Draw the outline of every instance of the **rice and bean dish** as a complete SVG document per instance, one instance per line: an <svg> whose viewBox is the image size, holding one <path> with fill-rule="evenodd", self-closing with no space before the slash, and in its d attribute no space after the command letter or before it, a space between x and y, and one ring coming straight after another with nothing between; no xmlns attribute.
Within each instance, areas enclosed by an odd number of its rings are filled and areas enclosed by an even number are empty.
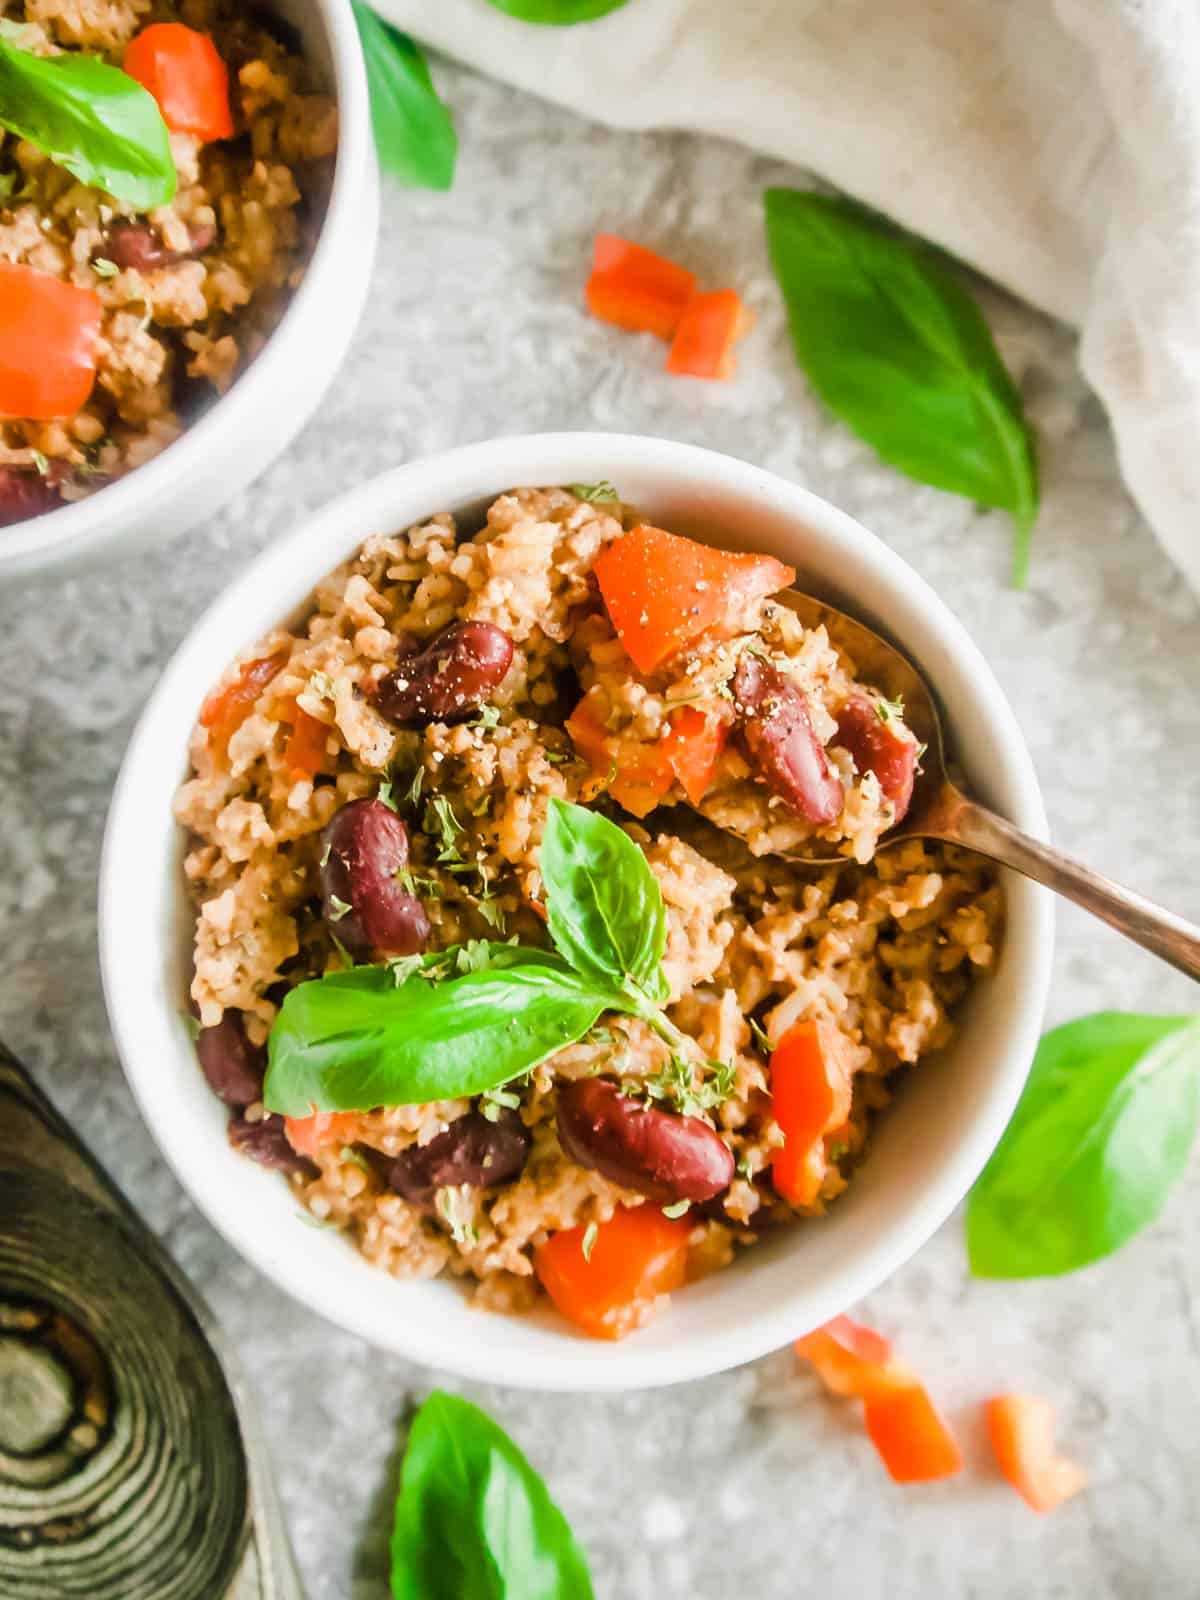
<svg viewBox="0 0 1200 1600"><path fill-rule="evenodd" d="M25 0L4 6L9 67L24 67L55 113L71 98L115 93L114 109L96 103L92 133L79 132L78 160L121 165L109 149L127 115L120 91L149 92L140 109L155 121L169 202L146 206L83 180L31 139L0 133L0 524L13 523L83 497L157 455L232 381L264 344L303 274L327 196L337 138L337 110L281 23L229 0ZM139 161L154 161L132 138L131 173L109 179L128 196L146 192ZM63 64L102 74L99 80L56 81ZM37 76L41 59L56 70Z"/></svg>
<svg viewBox="0 0 1200 1600"><path fill-rule="evenodd" d="M726 1264L767 1229L820 1215L851 1181L896 1073L949 1041L955 1004L995 959L1003 918L1001 892L987 863L956 849L909 839L875 853L908 806L920 753L899 706L883 700L820 628L808 630L777 596L795 574L773 558L722 552L641 523L606 484L503 493L474 533L444 515L368 543L318 586L306 617L247 650L209 694L190 739L191 773L176 798L196 919L192 998L202 1070L230 1111L229 1140L249 1156L281 1170L313 1217L344 1230L367 1259L397 1276L460 1275L483 1307L522 1311L543 1294L588 1334L615 1339L641 1324L670 1289ZM804 869L773 854L808 840L844 864Z"/></svg>

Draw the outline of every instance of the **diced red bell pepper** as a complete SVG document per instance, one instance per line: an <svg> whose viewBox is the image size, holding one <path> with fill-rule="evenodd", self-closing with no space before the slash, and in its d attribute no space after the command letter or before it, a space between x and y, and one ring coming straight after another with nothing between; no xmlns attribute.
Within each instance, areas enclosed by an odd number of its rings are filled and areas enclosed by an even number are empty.
<svg viewBox="0 0 1200 1600"><path fill-rule="evenodd" d="M76 286L22 264L0 263L0 415L45 420L73 415L89 400L96 371L96 346L101 324L101 301L94 290Z"/></svg>
<svg viewBox="0 0 1200 1600"><path fill-rule="evenodd" d="M614 1341L623 1338L646 1321L657 1298L680 1287L684 1282L690 1226L686 1219L668 1219L657 1206L618 1207L609 1221L597 1224L588 1255L583 1251L589 1229L579 1226L553 1234L536 1252L534 1262L536 1274L558 1310L592 1337Z"/></svg>
<svg viewBox="0 0 1200 1600"><path fill-rule="evenodd" d="M297 1154L315 1160L319 1150L334 1145L342 1145L353 1142L358 1123L358 1114L341 1112L315 1112L304 1118L285 1117L285 1135Z"/></svg>
<svg viewBox="0 0 1200 1600"><path fill-rule="evenodd" d="M699 805L712 781L716 766L725 745L728 733L728 721L713 709L706 710L698 706L684 706L671 713L669 730L661 742L661 747L671 771L693 805Z"/></svg>
<svg viewBox="0 0 1200 1600"><path fill-rule="evenodd" d="M202 706L199 721L209 732L209 747L223 760L233 736L250 713L263 690L281 670L288 657L286 646L267 657L259 658L243 664L236 679L210 693Z"/></svg>
<svg viewBox="0 0 1200 1600"><path fill-rule="evenodd" d="M227 67L210 36L180 23L155 23L139 32L126 47L122 65L126 73L144 86L156 100L169 130L192 135L204 142L231 138L234 134Z"/></svg>
<svg viewBox="0 0 1200 1600"><path fill-rule="evenodd" d="M749 318L737 293L731 289L695 295L685 307L677 327L666 362L666 370L674 375L723 380L733 376L735 365L734 347L749 326Z"/></svg>
<svg viewBox="0 0 1200 1600"><path fill-rule="evenodd" d="M861 1398L890 1389L910 1386L914 1381L913 1374L894 1356L890 1340L842 1314L794 1343L797 1353L813 1365L825 1386L834 1394Z"/></svg>
<svg viewBox="0 0 1200 1600"><path fill-rule="evenodd" d="M808 1019L790 1028L773 1050L769 1063L773 1118L785 1136L785 1143L773 1152L772 1181L777 1193L794 1205L808 1205L816 1199L827 1170L826 1135L848 1119L852 1097L852 1081L844 1053L829 1028Z"/></svg>
<svg viewBox="0 0 1200 1600"><path fill-rule="evenodd" d="M294 776L300 779L311 779L321 771L327 756L326 747L329 731L326 725L294 702L284 718L292 723L292 731L288 738L284 754L285 763Z"/></svg>
<svg viewBox="0 0 1200 1600"><path fill-rule="evenodd" d="M670 340L695 289L695 275L665 258L617 236L600 233L595 242L591 275L585 288L588 308L596 318L631 331L646 331Z"/></svg>
<svg viewBox="0 0 1200 1600"><path fill-rule="evenodd" d="M652 673L670 657L707 633L726 638L745 631L757 602L792 583L796 572L773 557L719 550L649 525L640 525L607 545L595 560L594 569L608 615L624 647L640 672Z"/></svg>
<svg viewBox="0 0 1200 1600"><path fill-rule="evenodd" d="M995 1396L985 1403L985 1419L994 1454L1004 1476L1035 1511L1047 1512L1082 1490L1088 1482L1087 1474L1075 1463L1057 1454L1054 1444L1054 1413L1050 1403L1038 1397L1014 1393Z"/></svg>
<svg viewBox="0 0 1200 1600"><path fill-rule="evenodd" d="M931 1481L950 1476L961 1470L963 1462L960 1450L923 1386L911 1381L907 1386L882 1388L864 1398L864 1418L867 1431L889 1474L897 1484Z"/></svg>
<svg viewBox="0 0 1200 1600"><path fill-rule="evenodd" d="M652 811L672 784L672 773L663 756L658 744L640 744L636 741L622 739L607 730L589 698L584 697L564 724L579 754L589 761L592 769L592 794L606 791L631 814L641 817Z"/></svg>

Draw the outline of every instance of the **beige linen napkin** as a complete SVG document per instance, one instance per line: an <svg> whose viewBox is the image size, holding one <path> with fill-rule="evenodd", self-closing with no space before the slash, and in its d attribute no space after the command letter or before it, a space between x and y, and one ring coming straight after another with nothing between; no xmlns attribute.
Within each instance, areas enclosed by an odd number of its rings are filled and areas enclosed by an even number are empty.
<svg viewBox="0 0 1200 1600"><path fill-rule="evenodd" d="M955 253L1017 293L1080 328L1082 368L1110 412L1124 476L1156 533L1197 590L1200 583L1200 0L634 0L597 22L567 28L531 27L481 0L378 0L380 10L404 29L454 57L604 122L629 128L674 127L719 134L798 163Z"/></svg>

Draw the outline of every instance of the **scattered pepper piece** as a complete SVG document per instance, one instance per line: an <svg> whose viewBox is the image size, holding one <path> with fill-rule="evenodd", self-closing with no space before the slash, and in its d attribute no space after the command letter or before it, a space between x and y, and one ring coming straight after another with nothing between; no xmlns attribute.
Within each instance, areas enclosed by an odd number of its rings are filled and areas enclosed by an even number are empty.
<svg viewBox="0 0 1200 1600"><path fill-rule="evenodd" d="M1088 1481L1086 1472L1075 1463L1057 1454L1054 1445L1054 1412L1049 1402L1039 1397L1016 1393L997 1395L984 1403L985 1419L993 1452L1002 1473L1033 1510L1047 1513L1083 1489Z"/></svg>
<svg viewBox="0 0 1200 1600"><path fill-rule="evenodd" d="M734 346L749 328L750 319L736 290L727 289L695 295L687 304L679 321L666 362L666 370L671 374L711 380L726 380L733 376L735 365Z"/></svg>
<svg viewBox="0 0 1200 1600"><path fill-rule="evenodd" d="M671 261L619 236L603 233L596 236L591 274L586 287L587 308L599 319L629 330L650 332L670 340L695 289L695 275Z"/></svg>

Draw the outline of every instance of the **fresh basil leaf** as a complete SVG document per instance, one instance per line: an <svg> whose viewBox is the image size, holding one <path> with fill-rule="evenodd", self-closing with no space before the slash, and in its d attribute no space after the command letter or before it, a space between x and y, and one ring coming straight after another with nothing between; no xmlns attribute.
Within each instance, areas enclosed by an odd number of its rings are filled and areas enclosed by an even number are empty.
<svg viewBox="0 0 1200 1600"><path fill-rule="evenodd" d="M785 298L795 356L821 399L888 462L917 480L1011 512L1017 525L1013 580L1020 587L1027 575L1030 536L1039 501L1034 445L1018 393L999 356L985 320L942 256L844 198L788 189L769 189L764 197L771 260Z"/></svg>
<svg viewBox="0 0 1200 1600"><path fill-rule="evenodd" d="M518 19L539 25L564 26L595 20L623 6L627 0L489 0L494 7Z"/></svg>
<svg viewBox="0 0 1200 1600"><path fill-rule="evenodd" d="M153 96L130 76L95 56L75 52L43 58L0 37L0 126L37 146L84 183L104 190L127 204L145 210L171 202L176 190L176 172L163 117Z"/></svg>
<svg viewBox="0 0 1200 1600"><path fill-rule="evenodd" d="M969 1198L966 1228L971 1270L976 1276L998 1278L1039 1277L1069 1272L1116 1250L1159 1214L1171 1187L1184 1168L1200 1111L1200 1018L1101 1013L1053 1029L1041 1041L1028 1083L1011 1123Z"/></svg>
<svg viewBox="0 0 1200 1600"><path fill-rule="evenodd" d="M548 924L555 945L577 971L610 986L626 988L631 982L657 1003L665 1000L669 991L661 966L666 936L666 917L659 885L642 851L620 828L600 813L552 797L539 855Z"/></svg>
<svg viewBox="0 0 1200 1600"><path fill-rule="evenodd" d="M509 1081L584 1034L604 1010L621 1003L575 973L555 953L491 943L489 966L438 982L412 975L398 986L388 966L360 966L299 985L288 992L271 1032L264 1102L270 1111L301 1117L315 1110L350 1110L426 1102L479 1094ZM444 952L425 959L429 964L446 962Z"/></svg>
<svg viewBox="0 0 1200 1600"><path fill-rule="evenodd" d="M364 52L376 146L382 168L403 184L445 191L452 186L457 152L457 138L451 114L435 90L424 54L413 40L390 25L360 0L351 0Z"/></svg>
<svg viewBox="0 0 1200 1600"><path fill-rule="evenodd" d="M509 1436L480 1409L460 1398L435 1390L417 1413L409 1433L391 1549L393 1600L595 1600L586 1557L542 1479Z"/></svg>

